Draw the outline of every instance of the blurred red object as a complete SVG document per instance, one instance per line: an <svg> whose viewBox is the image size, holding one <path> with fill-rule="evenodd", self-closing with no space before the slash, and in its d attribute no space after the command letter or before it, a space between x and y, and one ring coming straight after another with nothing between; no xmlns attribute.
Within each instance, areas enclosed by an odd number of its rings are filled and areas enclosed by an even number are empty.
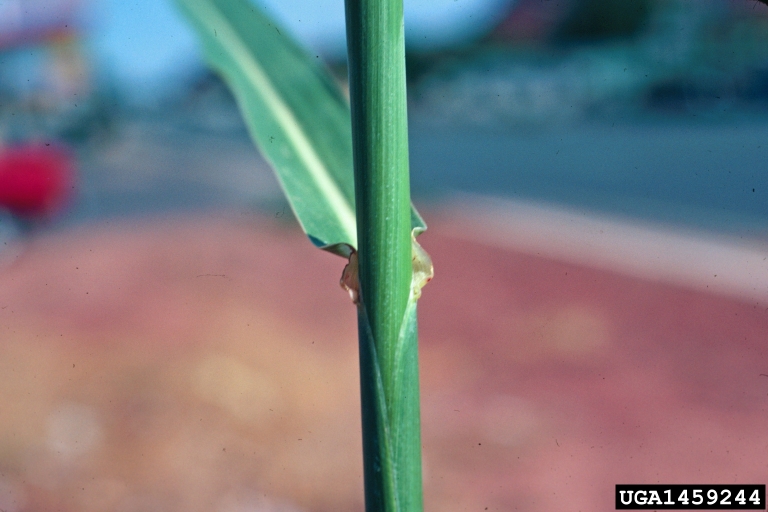
<svg viewBox="0 0 768 512"><path fill-rule="evenodd" d="M75 177L74 157L71 152L62 146L54 145L29 144L0 150L0 206L21 217L49 217L63 207L74 185Z"/></svg>

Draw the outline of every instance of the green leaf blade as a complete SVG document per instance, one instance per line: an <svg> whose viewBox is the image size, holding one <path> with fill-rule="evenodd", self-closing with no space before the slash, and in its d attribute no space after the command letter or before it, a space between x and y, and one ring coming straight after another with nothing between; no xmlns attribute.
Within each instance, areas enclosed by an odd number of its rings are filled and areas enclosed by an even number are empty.
<svg viewBox="0 0 768 512"><path fill-rule="evenodd" d="M348 105L336 89L331 78L319 64L314 62L273 22L255 5L245 0L178 0L179 4L197 29L208 62L226 81L236 97L255 143L274 169L298 220L309 237L318 246L343 254L349 250L342 246L357 247L352 166Z"/></svg>
<svg viewBox="0 0 768 512"><path fill-rule="evenodd" d="M197 31L208 63L227 83L236 98L255 144L273 168L295 214L306 234L316 246L347 257L357 245L351 127L349 106L332 77L315 56L309 55L294 42L289 35L265 14L262 7L245 0L176 0ZM414 233L421 233L426 227L416 211L412 211Z"/></svg>

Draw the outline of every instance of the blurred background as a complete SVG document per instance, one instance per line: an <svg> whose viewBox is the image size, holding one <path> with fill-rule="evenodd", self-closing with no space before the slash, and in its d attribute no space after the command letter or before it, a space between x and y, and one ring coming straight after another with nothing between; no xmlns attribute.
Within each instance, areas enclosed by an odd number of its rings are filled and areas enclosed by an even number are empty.
<svg viewBox="0 0 768 512"><path fill-rule="evenodd" d="M422 241L436 264L436 276L420 302L426 510L611 510L617 483L763 483L768 470L768 436L764 429L768 386L768 5L749 0L405 0L412 189L414 200L430 226ZM0 368L0 510L363 511L354 309L337 283L345 261L313 249L300 232L269 168L251 142L231 94L203 62L196 38L169 0L0 0ZM343 0L260 0L280 23L326 64L346 88Z"/></svg>

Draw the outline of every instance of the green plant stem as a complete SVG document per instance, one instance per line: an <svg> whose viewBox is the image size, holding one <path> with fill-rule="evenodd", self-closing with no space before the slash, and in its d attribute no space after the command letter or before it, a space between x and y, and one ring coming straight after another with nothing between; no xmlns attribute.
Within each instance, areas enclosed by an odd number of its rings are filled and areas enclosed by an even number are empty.
<svg viewBox="0 0 768 512"><path fill-rule="evenodd" d="M418 366L416 324L416 298L412 292L412 260L403 15L402 0L345 0L353 142L360 297L358 308L366 506L367 512L392 511L415 512L422 510Z"/></svg>

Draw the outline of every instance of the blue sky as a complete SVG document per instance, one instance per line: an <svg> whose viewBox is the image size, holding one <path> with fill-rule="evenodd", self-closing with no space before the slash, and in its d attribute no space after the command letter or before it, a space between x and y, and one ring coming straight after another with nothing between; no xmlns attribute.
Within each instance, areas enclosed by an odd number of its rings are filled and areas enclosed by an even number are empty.
<svg viewBox="0 0 768 512"><path fill-rule="evenodd" d="M200 55L195 37L178 14L172 0L92 0L87 5L88 24L91 30L90 47L102 71L111 79L115 79L123 92L139 99L148 96L162 96L192 70L200 67ZM513 0L405 0L406 36L410 47L424 49L444 47L470 39L490 26ZM296 36L315 51L328 56L344 56L345 49L343 0L259 0L270 9L275 17Z"/></svg>

